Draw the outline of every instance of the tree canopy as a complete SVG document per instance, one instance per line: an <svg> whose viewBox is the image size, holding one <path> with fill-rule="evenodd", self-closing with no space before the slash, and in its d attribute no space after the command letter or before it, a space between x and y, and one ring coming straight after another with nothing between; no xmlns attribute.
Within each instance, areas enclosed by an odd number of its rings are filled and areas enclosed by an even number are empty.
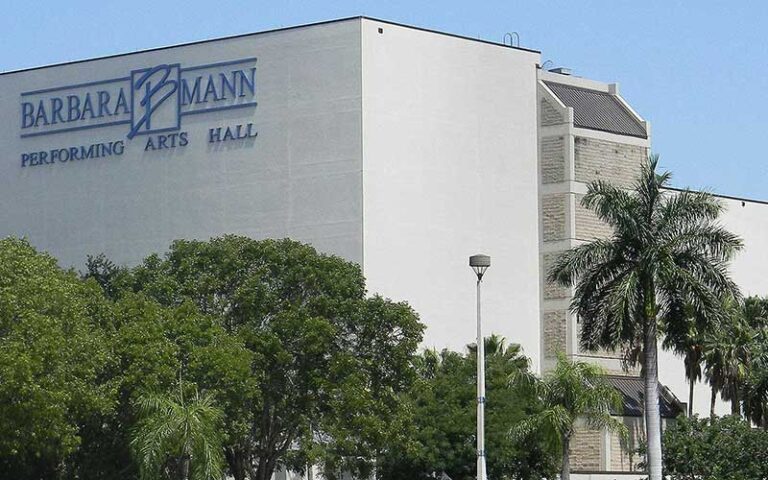
<svg viewBox="0 0 768 480"><path fill-rule="evenodd" d="M74 272L62 270L54 258L37 252L27 241L8 238L0 241L0 420L0 469L10 478L55 478L66 473L70 466L63 460L76 453L83 440L80 426L113 411L115 386L105 374L113 360L105 334L99 323L103 306L96 284L81 282Z"/></svg>
<svg viewBox="0 0 768 480"><path fill-rule="evenodd" d="M136 294L148 296L164 308L177 309L189 302L201 315L212 320L249 353L249 372L240 371L240 381L251 386L241 388L236 380L223 390L211 383L219 380L199 370L206 362L189 358L193 378L202 388L211 388L224 408L227 437L225 442L228 465L235 479L268 480L278 466L302 471L309 463L321 463L331 478L343 470L365 473L372 469L372 460L393 435L394 417L400 415L399 394L409 387L414 375L412 360L424 328L410 307L375 296L368 298L360 267L335 256L318 254L312 247L289 240L254 240L234 235L205 241L176 241L165 256L152 255L131 271L123 271L101 258L92 259L88 276L98 280L107 295L120 299ZM208 355L219 356L219 352L209 348Z"/></svg>
<svg viewBox="0 0 768 480"><path fill-rule="evenodd" d="M173 392L199 390L202 398L222 414L218 428L228 473L239 479L260 480L269 478L278 466L302 472L310 464L320 465L330 479L345 471L362 474L372 471L377 455L402 441L406 417L402 396L417 378L413 358L424 328L409 305L367 295L360 267L337 257L319 254L312 247L288 240L257 241L229 235L207 241L177 241L166 255L151 255L135 268L120 267L102 255L89 258L83 276L57 267L56 260L33 249L26 240L0 240L0 419L0 469L17 479L128 479L140 476L140 458L130 454L136 428L152 416L146 398L173 400Z"/></svg>
<svg viewBox="0 0 768 480"><path fill-rule="evenodd" d="M378 465L378 477L385 480L418 479L437 479L444 473L454 480L474 480L476 455L475 446L476 358L474 345L464 352L426 350L418 358L419 379L407 393L407 406L411 419L404 437L409 441L381 455ZM492 336L486 338L486 381L487 397L486 450L488 477L495 479L530 479L554 478L558 465L558 451L548 448L543 436L535 435L523 440L510 437L510 429L528 416L541 411L541 405L526 381L520 381L530 375L528 359L523 355L519 345L506 345L502 337Z"/></svg>
<svg viewBox="0 0 768 480"><path fill-rule="evenodd" d="M764 429L753 429L748 422L736 416L708 419L690 418L680 418L664 432L664 464L665 474L673 480L750 480L768 478L768 432Z"/></svg>

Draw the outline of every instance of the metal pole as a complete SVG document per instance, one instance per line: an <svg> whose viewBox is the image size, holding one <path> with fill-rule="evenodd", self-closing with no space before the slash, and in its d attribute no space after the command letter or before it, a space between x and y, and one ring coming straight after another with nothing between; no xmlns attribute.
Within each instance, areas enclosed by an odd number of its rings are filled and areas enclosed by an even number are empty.
<svg viewBox="0 0 768 480"><path fill-rule="evenodd" d="M484 417L485 395L485 361L484 342L482 334L481 321L481 289L482 275L478 275L477 286L477 473L476 480L486 480L486 468L484 440Z"/></svg>

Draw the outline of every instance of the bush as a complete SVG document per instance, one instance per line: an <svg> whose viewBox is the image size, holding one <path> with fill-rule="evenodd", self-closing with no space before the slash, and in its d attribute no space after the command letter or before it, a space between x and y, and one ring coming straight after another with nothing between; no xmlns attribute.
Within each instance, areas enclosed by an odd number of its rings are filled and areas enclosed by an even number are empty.
<svg viewBox="0 0 768 480"><path fill-rule="evenodd" d="M768 430L751 428L750 424L738 417L730 416L711 419L681 418L666 430L664 437L664 452L663 456L665 473L673 480L751 480L768 478Z"/></svg>

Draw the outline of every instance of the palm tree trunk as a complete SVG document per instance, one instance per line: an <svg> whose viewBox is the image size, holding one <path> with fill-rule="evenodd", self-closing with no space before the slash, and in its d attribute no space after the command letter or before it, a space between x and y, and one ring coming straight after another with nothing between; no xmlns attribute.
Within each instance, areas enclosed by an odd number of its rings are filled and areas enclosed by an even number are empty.
<svg viewBox="0 0 768 480"><path fill-rule="evenodd" d="M715 417L715 408L717 396L717 391L714 385L712 386L711 387L711 392L710 413L710 417L713 418Z"/></svg>
<svg viewBox="0 0 768 480"><path fill-rule="evenodd" d="M693 408L694 394L694 390L695 380L693 376L691 376L689 382L689 397L688 412L688 416L691 417L693 416Z"/></svg>
<svg viewBox="0 0 768 480"><path fill-rule="evenodd" d="M740 398L738 386L734 386L732 389L731 414L739 416L741 415L740 402Z"/></svg>
<svg viewBox="0 0 768 480"><path fill-rule="evenodd" d="M562 440L562 464L560 480L570 480L570 440L568 435L563 435Z"/></svg>
<svg viewBox="0 0 768 480"><path fill-rule="evenodd" d="M190 460L190 456L185 454L181 457L180 462L180 472L181 480L188 480L189 478Z"/></svg>
<svg viewBox="0 0 768 480"><path fill-rule="evenodd" d="M662 480L661 447L661 422L659 404L658 368L657 345L657 331L655 309L655 301L651 293L645 303L646 317L646 323L644 345L644 362L645 386L644 399L645 407L644 411L647 442L647 460L649 480Z"/></svg>

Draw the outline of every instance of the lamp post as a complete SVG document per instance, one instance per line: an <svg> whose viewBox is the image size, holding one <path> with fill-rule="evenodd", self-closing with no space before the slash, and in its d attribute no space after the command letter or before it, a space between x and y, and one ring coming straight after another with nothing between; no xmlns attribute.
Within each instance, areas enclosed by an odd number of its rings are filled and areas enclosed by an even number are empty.
<svg viewBox="0 0 768 480"><path fill-rule="evenodd" d="M469 257L469 264L477 276L476 292L477 304L477 471L476 480L487 480L486 469L484 438L484 418L485 396L485 363L484 340L482 335L481 320L481 284L484 273L490 266L490 258L488 255L479 254Z"/></svg>

